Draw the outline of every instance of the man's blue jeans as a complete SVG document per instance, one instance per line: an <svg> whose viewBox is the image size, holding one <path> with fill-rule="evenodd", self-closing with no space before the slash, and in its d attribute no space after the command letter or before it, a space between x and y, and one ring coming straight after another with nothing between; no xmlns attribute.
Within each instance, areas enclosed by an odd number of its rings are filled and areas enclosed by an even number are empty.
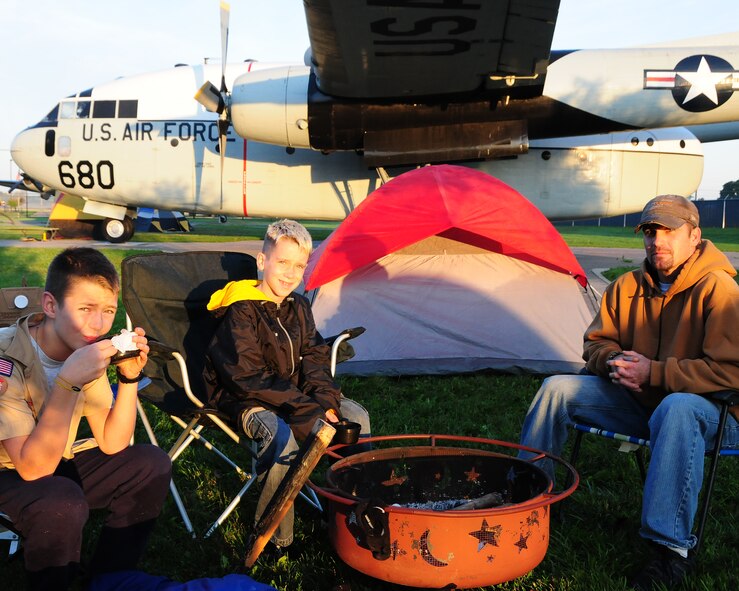
<svg viewBox="0 0 739 591"><path fill-rule="evenodd" d="M273 412L263 409L254 412L245 413L242 427L247 436L256 441L258 445L257 471L262 485L262 490L256 506L255 523L258 521L288 470L291 462L295 457L299 447L288 425ZM340 412L343 417L361 424L361 437L370 436L370 422L368 412L359 403L341 396ZM294 511L292 505L280 523L271 540L275 545L282 547L290 545L293 540Z"/></svg>
<svg viewBox="0 0 739 591"><path fill-rule="evenodd" d="M647 539L673 548L690 549L697 543L692 529L704 473L704 455L714 447L719 415L719 407L705 398L691 393L674 393L666 396L653 412L640 405L629 391L597 376L563 375L546 378L533 400L522 427L521 444L560 456L568 436L570 424L578 422L651 440L651 456L644 489L640 535ZM739 447L739 423L729 415L723 441L725 447ZM541 466L553 477L552 461L541 462ZM521 457L532 457L531 453L521 452Z"/></svg>

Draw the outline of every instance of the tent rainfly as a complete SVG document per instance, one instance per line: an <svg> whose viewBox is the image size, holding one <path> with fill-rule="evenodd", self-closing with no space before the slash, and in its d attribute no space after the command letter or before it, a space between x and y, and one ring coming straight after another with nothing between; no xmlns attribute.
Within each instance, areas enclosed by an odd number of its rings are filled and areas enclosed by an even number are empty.
<svg viewBox="0 0 739 591"><path fill-rule="evenodd" d="M594 315L594 301L587 291L587 276L557 231L536 207L508 185L482 172L459 166L443 165L419 168L394 178L366 198L312 254L305 277L306 289L313 291L313 311L318 330L326 336L354 326L364 326L368 331L354 342L355 358L338 366L341 373L360 375L396 375L456 373L489 369L513 372L547 373L580 371L582 366L582 335Z"/></svg>

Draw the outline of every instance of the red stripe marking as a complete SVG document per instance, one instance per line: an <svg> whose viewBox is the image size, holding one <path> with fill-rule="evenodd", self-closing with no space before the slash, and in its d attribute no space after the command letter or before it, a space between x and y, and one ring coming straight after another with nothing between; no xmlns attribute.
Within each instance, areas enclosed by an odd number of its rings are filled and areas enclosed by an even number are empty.
<svg viewBox="0 0 739 591"><path fill-rule="evenodd" d="M248 217L247 208L246 188L247 166L247 140L243 138L243 151L242 174L242 201L243 215Z"/></svg>

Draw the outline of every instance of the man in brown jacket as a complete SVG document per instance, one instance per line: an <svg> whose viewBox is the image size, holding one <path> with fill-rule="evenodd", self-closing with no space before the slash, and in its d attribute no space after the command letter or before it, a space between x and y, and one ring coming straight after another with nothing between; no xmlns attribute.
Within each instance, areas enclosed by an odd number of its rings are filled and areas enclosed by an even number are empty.
<svg viewBox="0 0 739 591"><path fill-rule="evenodd" d="M607 287L599 311L584 335L584 357L589 375L553 376L545 380L530 407L522 429L521 444L560 455L572 423L578 422L651 440L651 459L644 489L640 535L651 543L654 555L630 583L635 590L649 590L662 583L667 589L677 587L694 566L689 551L697 543L692 528L703 478L704 453L714 447L720 409L703 394L739 387L739 287L733 278L737 273L727 258L710 241L701 239L698 209L682 196L662 195L647 202L636 230L643 232L646 258L640 269L624 274ZM729 417L724 436L725 445L739 445L739 426L736 415Z"/></svg>

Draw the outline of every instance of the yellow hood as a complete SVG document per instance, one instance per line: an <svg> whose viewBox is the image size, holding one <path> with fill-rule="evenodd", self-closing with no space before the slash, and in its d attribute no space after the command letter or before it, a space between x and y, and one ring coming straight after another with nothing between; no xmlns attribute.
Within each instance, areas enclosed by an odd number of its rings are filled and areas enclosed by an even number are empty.
<svg viewBox="0 0 739 591"><path fill-rule="evenodd" d="M257 280L241 280L239 281L231 281L223 288L213 293L207 306L208 311L212 311L222 307L227 307L234 303L239 301L250 300L262 301L270 299L256 287L261 282Z"/></svg>

